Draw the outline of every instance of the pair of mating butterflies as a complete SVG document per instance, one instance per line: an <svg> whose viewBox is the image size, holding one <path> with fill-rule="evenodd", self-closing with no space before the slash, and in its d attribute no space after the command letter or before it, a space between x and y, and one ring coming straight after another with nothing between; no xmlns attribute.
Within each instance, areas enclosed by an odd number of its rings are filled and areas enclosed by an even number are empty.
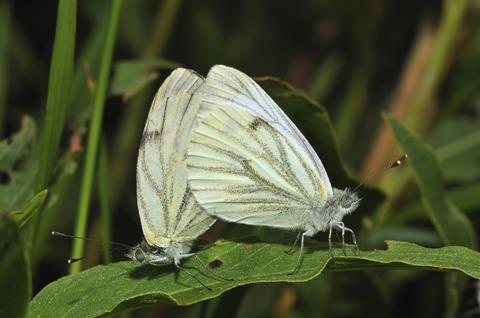
<svg viewBox="0 0 480 318"><path fill-rule="evenodd" d="M230 222L300 231L301 237L299 261L296 270L300 264L305 236L310 237L321 231L329 231L330 246L332 229L341 230L343 239L346 230L351 232L356 246L353 231L345 226L342 217L356 209L360 200L354 192L332 188L323 164L312 147L298 129L273 100L248 76L234 68L218 65L211 68L206 79L190 70L180 68L173 71L161 86L153 101L145 127L140 146L137 164L137 200L145 242L131 249L128 256L135 261L145 264L159 265L172 264L179 268L182 259L192 256L191 249L194 240L212 226L217 218Z"/></svg>

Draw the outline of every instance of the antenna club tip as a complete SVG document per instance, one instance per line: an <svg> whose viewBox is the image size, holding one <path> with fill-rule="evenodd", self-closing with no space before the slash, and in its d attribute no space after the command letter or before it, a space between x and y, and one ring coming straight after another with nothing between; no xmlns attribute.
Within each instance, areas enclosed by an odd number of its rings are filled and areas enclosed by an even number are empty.
<svg viewBox="0 0 480 318"><path fill-rule="evenodd" d="M57 235L57 232L55 231L51 231L51 235L53 236Z"/></svg>
<svg viewBox="0 0 480 318"><path fill-rule="evenodd" d="M72 259L69 258L67 261L68 264L72 264L73 263Z"/></svg>

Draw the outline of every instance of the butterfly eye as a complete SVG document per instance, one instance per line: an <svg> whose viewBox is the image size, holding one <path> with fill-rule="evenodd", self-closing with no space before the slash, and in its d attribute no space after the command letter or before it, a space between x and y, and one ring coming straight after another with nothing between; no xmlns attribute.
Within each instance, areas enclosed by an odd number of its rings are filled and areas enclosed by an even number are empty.
<svg viewBox="0 0 480 318"><path fill-rule="evenodd" d="M145 259L145 255L143 251L139 249L137 249L136 251L135 249L134 255L135 259L139 262L142 263Z"/></svg>
<svg viewBox="0 0 480 318"><path fill-rule="evenodd" d="M350 208L352 203L351 200L347 199L343 199L341 203L342 208L346 209Z"/></svg>

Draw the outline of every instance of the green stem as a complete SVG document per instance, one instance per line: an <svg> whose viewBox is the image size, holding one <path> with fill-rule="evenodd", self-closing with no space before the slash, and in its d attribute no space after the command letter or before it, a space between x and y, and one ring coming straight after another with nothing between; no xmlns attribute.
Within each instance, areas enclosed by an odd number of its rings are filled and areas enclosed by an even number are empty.
<svg viewBox="0 0 480 318"><path fill-rule="evenodd" d="M108 182L109 178L108 173L108 153L107 144L105 136L103 136L101 141L99 157L98 170L98 178L97 182L98 186L99 198L101 215L102 251L105 265L106 264L111 262L111 255L110 246L109 242L111 241L111 212L109 204L109 191Z"/></svg>
<svg viewBox="0 0 480 318"><path fill-rule="evenodd" d="M107 86L111 65L114 46L122 0L112 0L106 40L100 67L100 70L95 94L93 115L88 137L85 165L83 173L79 205L78 210L75 231L75 236L85 236L88 217L88 211L95 169L95 161L97 157L97 150L100 137ZM82 240L75 240L73 244L72 258L78 258L83 257L84 245ZM71 265L70 272L72 274L81 271L81 260Z"/></svg>

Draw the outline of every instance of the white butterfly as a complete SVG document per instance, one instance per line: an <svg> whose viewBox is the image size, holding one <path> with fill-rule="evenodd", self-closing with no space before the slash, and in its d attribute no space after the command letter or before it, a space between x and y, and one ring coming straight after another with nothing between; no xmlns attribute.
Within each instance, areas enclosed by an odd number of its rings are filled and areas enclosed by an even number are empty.
<svg viewBox="0 0 480 318"><path fill-rule="evenodd" d="M345 231L351 232L355 246L356 241L353 231L344 225L342 218L356 209L361 199L353 192L332 188L326 172L321 161L309 143L294 124L258 84L245 74L233 68L217 65L210 70L204 84L196 93L201 100L201 109L187 151L188 177L190 186L197 202L210 214L226 221L301 231L301 250L296 269L300 266L305 236L310 237L321 231L329 230L330 249L332 229L341 230L343 241Z"/></svg>
<svg viewBox="0 0 480 318"><path fill-rule="evenodd" d="M216 220L208 215L203 210L195 201L187 183L186 150L195 117L200 107L199 101L194 98L194 93L203 85L204 79L192 71L185 69L176 69L164 82L159 89L152 103L142 137L137 162L137 203L145 241L131 249L127 256L133 260L142 264L161 265L173 264L181 270L180 261L195 254L190 252L193 241L210 227Z"/></svg>

